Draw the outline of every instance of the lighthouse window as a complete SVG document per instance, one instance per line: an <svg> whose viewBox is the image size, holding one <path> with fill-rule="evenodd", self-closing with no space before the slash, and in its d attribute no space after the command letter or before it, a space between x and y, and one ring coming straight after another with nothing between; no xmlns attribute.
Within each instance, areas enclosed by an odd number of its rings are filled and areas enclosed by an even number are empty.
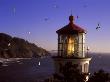
<svg viewBox="0 0 110 82"><path fill-rule="evenodd" d="M59 48L61 51L62 47L62 44L59 44Z"/></svg>
<svg viewBox="0 0 110 82"><path fill-rule="evenodd" d="M68 36L68 44L67 48L68 54L69 56L73 54L74 52L74 39L72 35Z"/></svg>
<svg viewBox="0 0 110 82"><path fill-rule="evenodd" d="M62 35L60 35L59 38L59 42L62 43L63 37L62 39Z"/></svg>
<svg viewBox="0 0 110 82"><path fill-rule="evenodd" d="M79 35L79 43L82 43L82 39L83 39L82 35Z"/></svg>
<svg viewBox="0 0 110 82"><path fill-rule="evenodd" d="M85 35L83 33L83 43L85 43Z"/></svg>
<svg viewBox="0 0 110 82"><path fill-rule="evenodd" d="M88 70L88 63L87 63L85 64L84 65L84 72L86 72L87 74Z"/></svg>

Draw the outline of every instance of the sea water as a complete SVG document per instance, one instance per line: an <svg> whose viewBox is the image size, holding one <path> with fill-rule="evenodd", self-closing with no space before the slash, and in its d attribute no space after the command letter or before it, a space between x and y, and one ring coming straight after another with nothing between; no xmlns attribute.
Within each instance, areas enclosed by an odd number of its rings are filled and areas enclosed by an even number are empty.
<svg viewBox="0 0 110 82"><path fill-rule="evenodd" d="M16 80L36 80L36 79L38 80L45 79L52 75L54 72L54 62L52 58L50 57L52 56L47 56L49 57L37 58L21 59L16 60L12 61L7 61L7 63L5 63L9 66L0 66L0 78L4 79L8 79L15 80L17 82ZM94 72L99 70L102 69L107 72L110 72L110 54L99 54L94 53L90 54L90 57L92 57L92 59L90 63L90 67L89 69L90 73L92 73L93 75Z"/></svg>

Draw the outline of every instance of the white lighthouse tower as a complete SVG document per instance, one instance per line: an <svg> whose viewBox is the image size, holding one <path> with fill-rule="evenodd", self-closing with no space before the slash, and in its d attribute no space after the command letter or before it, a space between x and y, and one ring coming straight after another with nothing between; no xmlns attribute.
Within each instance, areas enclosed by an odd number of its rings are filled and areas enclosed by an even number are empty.
<svg viewBox="0 0 110 82"><path fill-rule="evenodd" d="M60 67L61 65L65 65L67 62L71 62L73 64L77 64L79 69L82 73L87 73L88 75L89 71L89 61L92 59L86 56L84 47L85 45L85 31L84 29L80 27L75 24L74 23L74 18L71 14L71 16L69 16L69 24L58 30L56 32L58 35L58 55L55 57L53 57L55 65L55 71L56 73L60 73Z"/></svg>

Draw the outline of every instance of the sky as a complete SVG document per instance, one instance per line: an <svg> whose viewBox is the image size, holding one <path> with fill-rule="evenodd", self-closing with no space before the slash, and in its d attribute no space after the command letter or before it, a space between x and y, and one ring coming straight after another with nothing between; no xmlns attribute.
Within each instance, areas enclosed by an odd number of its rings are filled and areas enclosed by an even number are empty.
<svg viewBox="0 0 110 82"><path fill-rule="evenodd" d="M74 19L75 24L79 25L87 31L85 47L89 46L91 52L101 52L110 53L110 36L109 38L110 32L110 22L109 24L110 18L110 0L0 0L0 32L9 34L10 35L14 37L17 37L22 38L29 41L30 42L34 43L40 47L42 47L50 51L53 50L57 50L57 36L56 31L69 23L68 17L72 14L74 16L75 20ZM98 24L99 24L101 28L100 27L97 31L96 28ZM77 17L78 15L78 19Z"/></svg>

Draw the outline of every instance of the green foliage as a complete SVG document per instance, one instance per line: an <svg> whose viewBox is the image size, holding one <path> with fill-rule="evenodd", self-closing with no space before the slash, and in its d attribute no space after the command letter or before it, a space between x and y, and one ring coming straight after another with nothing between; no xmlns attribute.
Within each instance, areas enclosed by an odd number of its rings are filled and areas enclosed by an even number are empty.
<svg viewBox="0 0 110 82"><path fill-rule="evenodd" d="M42 54L47 54L48 53L45 49L41 48L36 45L32 43L30 43L27 41L26 41L23 39L16 37L12 37L7 34L3 33L0 33L0 57L3 58L10 58L15 57L13 58L18 57L23 57L24 58L33 57L33 54L35 58L36 57L42 56Z"/></svg>
<svg viewBox="0 0 110 82"><path fill-rule="evenodd" d="M95 74L90 77L88 82L110 82L110 77L109 73L104 72L104 70L98 70L100 71L93 73Z"/></svg>
<svg viewBox="0 0 110 82"><path fill-rule="evenodd" d="M71 62L67 62L61 69L61 74L54 74L55 82L59 81L60 82L86 82L88 81L85 81L85 77L86 75L81 73L78 68L78 67L79 66L74 64L74 66ZM88 82L106 82L110 82L110 74L105 72L106 71L100 70L97 72L96 72L91 76L89 78Z"/></svg>
<svg viewBox="0 0 110 82"><path fill-rule="evenodd" d="M67 62L61 69L61 74L59 75L57 74L53 76L58 79L59 80L61 81L59 82L86 82L84 81L85 79L85 75L80 72L78 68L78 65L76 64L72 64L71 62Z"/></svg>
<svg viewBox="0 0 110 82"><path fill-rule="evenodd" d="M78 65L76 64L73 65L71 62L67 62L64 66L62 70L62 74L64 75L64 80L67 82L84 82L84 75L81 73L80 72L78 68Z"/></svg>

